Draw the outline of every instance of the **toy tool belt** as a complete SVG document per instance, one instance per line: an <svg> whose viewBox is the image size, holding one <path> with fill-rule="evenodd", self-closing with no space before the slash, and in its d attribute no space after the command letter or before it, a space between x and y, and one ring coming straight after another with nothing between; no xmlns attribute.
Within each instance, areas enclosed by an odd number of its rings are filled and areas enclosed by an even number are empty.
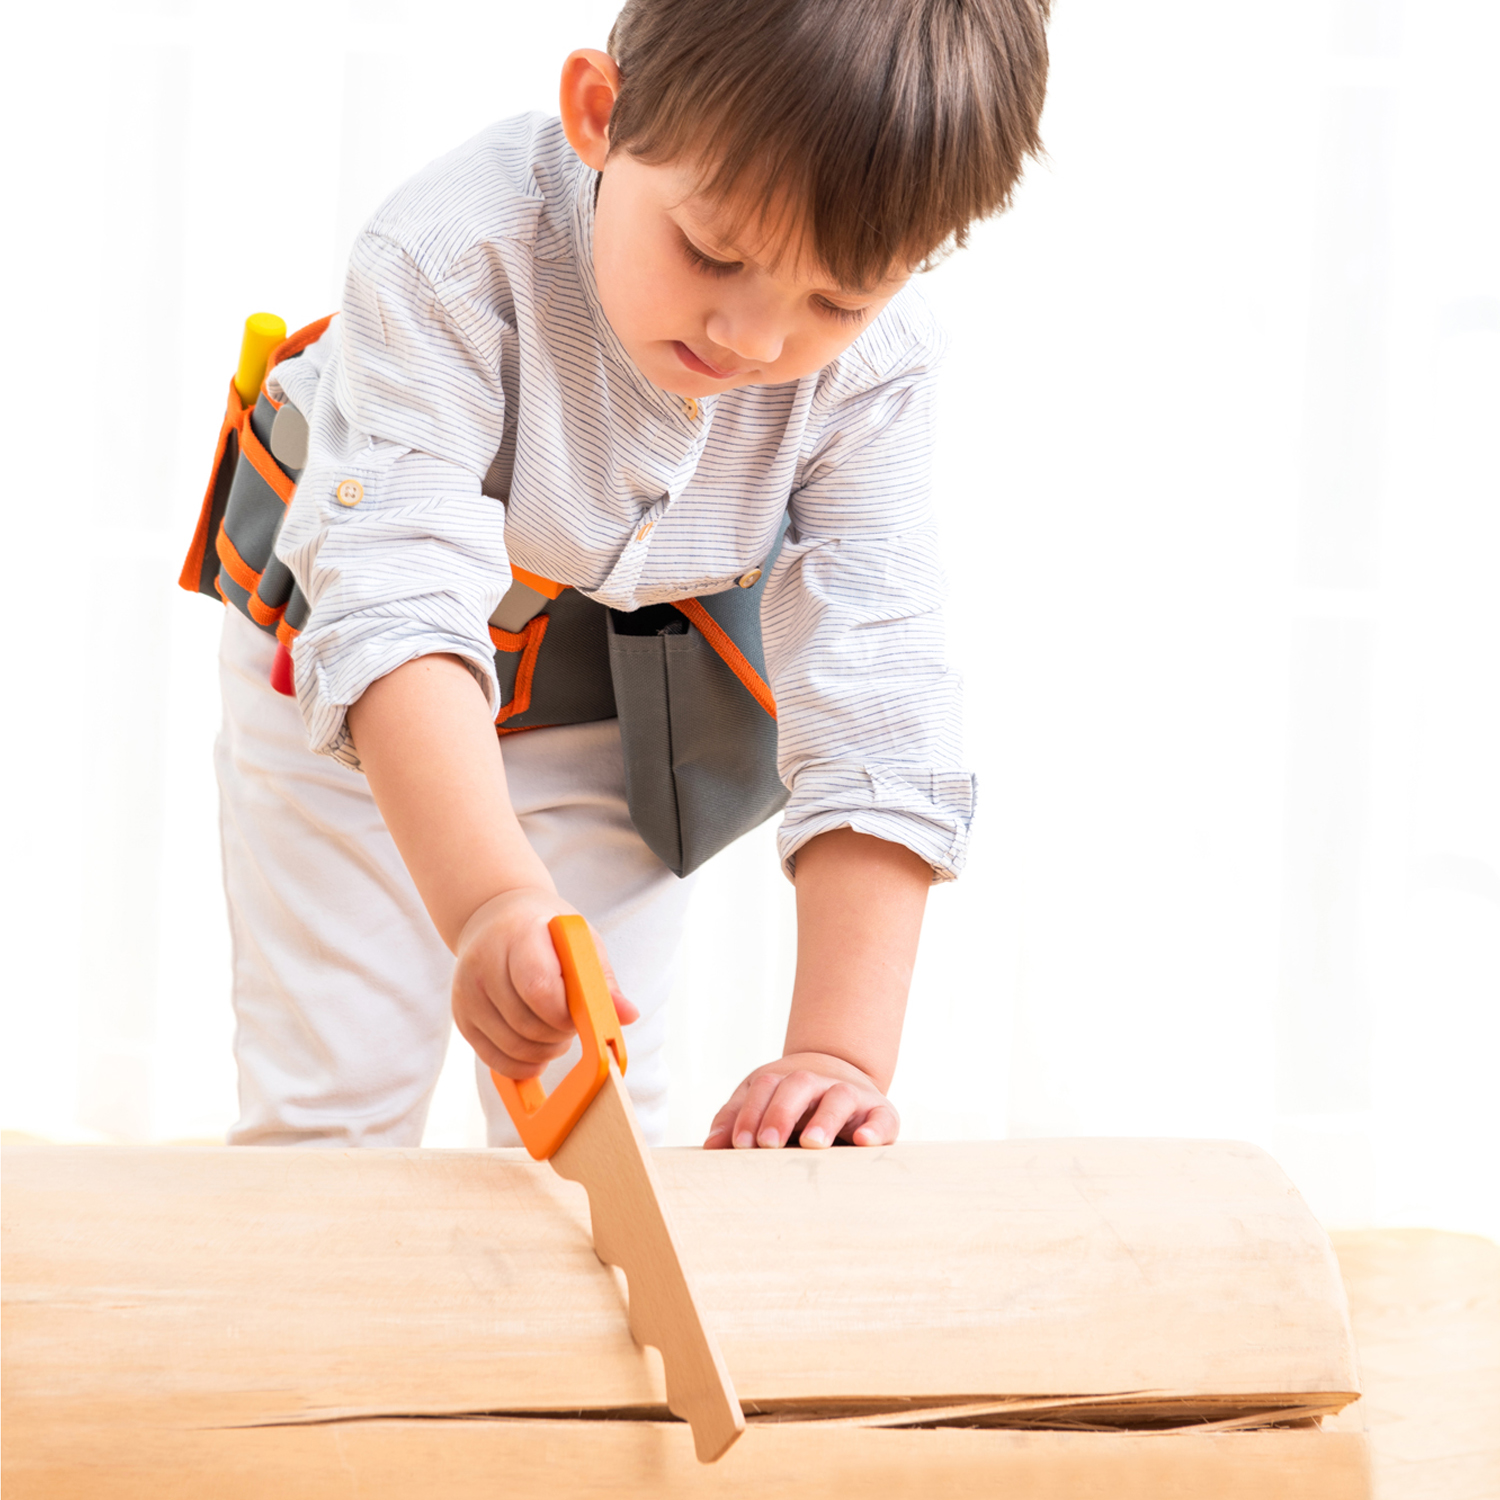
<svg viewBox="0 0 1500 1500"><path fill-rule="evenodd" d="M760 597L786 528L751 586L626 612L611 610L568 587L520 570L489 623L502 704L495 721L499 733L619 718L624 754L627 804L642 839L676 874L684 876L782 807L788 795L776 772L776 706L765 679L760 627ZM289 649L308 616L308 603L274 546L301 471L307 427L290 403L274 401L263 381L254 406L246 406L233 382L196 531L180 577L181 587L230 603L281 644L273 682L291 692ZM321 338L329 318L294 333L272 352L266 373Z"/></svg>

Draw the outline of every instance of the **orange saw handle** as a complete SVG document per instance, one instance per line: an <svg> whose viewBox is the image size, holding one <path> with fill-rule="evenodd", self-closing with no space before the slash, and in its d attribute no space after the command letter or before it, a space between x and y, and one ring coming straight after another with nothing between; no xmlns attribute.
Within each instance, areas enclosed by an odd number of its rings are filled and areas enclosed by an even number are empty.
<svg viewBox="0 0 1500 1500"><path fill-rule="evenodd" d="M492 1079L528 1152L537 1160L549 1159L567 1137L608 1077L610 1052L622 1074L627 1066L626 1049L620 1024L587 922L580 915L564 914L550 920L548 930L562 968L568 1008L582 1044L582 1057L548 1096L537 1077L515 1081L492 1071Z"/></svg>

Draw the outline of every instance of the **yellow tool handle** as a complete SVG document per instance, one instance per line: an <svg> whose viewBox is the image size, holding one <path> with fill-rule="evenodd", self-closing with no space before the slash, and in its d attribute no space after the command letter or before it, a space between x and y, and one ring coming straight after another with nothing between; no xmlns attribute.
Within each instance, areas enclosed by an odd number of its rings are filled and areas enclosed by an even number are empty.
<svg viewBox="0 0 1500 1500"><path fill-rule="evenodd" d="M252 406L256 400L265 375L270 354L287 336L286 322L277 315L266 313L254 313L246 319L238 367L234 380L236 390L244 406Z"/></svg>

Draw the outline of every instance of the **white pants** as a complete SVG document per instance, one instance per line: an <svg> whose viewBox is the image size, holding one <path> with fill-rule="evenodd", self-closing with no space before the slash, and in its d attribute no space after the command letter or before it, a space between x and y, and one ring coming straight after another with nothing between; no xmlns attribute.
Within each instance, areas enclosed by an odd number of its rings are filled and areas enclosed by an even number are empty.
<svg viewBox="0 0 1500 1500"><path fill-rule="evenodd" d="M229 606L220 650L225 721L216 747L225 882L232 932L240 1117L228 1136L231 1144L418 1145L450 1034L451 955L434 929L361 774L308 750L298 706L268 685L275 641ZM601 934L623 991L641 1009L640 1019L626 1029L627 1082L647 1139L659 1142L666 1130L665 1012L689 891L642 842L625 809L622 752L616 720L518 733L501 739L510 796L524 831L561 892ZM485 1068L475 1063L491 1146L519 1142ZM577 1043L543 1073L549 1091L577 1057Z"/></svg>

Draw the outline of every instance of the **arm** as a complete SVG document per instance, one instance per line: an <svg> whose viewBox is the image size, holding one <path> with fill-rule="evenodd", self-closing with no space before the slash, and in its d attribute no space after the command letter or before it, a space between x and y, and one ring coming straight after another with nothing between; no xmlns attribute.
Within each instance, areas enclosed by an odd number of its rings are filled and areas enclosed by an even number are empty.
<svg viewBox="0 0 1500 1500"><path fill-rule="evenodd" d="M348 710L348 725L373 794L436 927L456 956L452 1009L460 1032L486 1064L508 1077L527 1077L567 1049L573 1034L559 964L545 926L552 916L575 910L559 897L548 872L525 838L508 798L504 766L484 692L457 656L435 655L417 658L374 682ZM620 995L602 948L601 955L621 1020L634 1020L635 1009Z"/></svg>
<svg viewBox="0 0 1500 1500"><path fill-rule="evenodd" d="M790 503L792 524L766 586L762 612L767 674L778 703L778 769L791 794L777 842L797 889L800 952L785 1056L748 1077L715 1120L706 1145L781 1145L800 1124L803 1145L826 1145L839 1136L865 1146L894 1140L899 1123L884 1094L894 1066L927 885L954 877L962 865L973 801L973 777L961 768L959 680L946 664L941 616L944 588L929 493L932 367L941 342L918 308L905 307L902 293L869 332L862 360L842 359L823 373L810 424L811 444Z"/></svg>
<svg viewBox="0 0 1500 1500"><path fill-rule="evenodd" d="M341 315L331 330L310 453L276 546L313 608L293 648L298 696L312 748L362 770L439 933L456 955L452 1008L459 1030L485 1063L510 1077L528 1077L565 1049L573 1035L558 963L544 926L551 916L570 910L525 839L511 807L493 717L500 703L486 623L509 581L503 507L482 492L482 479L503 436L506 402L500 374L509 298L504 269L489 258L481 280L427 262L428 242L398 205L387 222L375 221L354 245ZM338 500L339 484L354 476L364 491L353 507ZM635 1014L615 991L623 1020Z"/></svg>
<svg viewBox="0 0 1500 1500"><path fill-rule="evenodd" d="M885 1095L894 1069L931 870L925 861L903 846L844 828L827 832L806 843L796 858L798 953L792 1006L783 1058L751 1073L715 1118L706 1147L782 1146L801 1124L801 1144L825 1147L841 1136L860 1146L894 1141L900 1122Z"/></svg>

